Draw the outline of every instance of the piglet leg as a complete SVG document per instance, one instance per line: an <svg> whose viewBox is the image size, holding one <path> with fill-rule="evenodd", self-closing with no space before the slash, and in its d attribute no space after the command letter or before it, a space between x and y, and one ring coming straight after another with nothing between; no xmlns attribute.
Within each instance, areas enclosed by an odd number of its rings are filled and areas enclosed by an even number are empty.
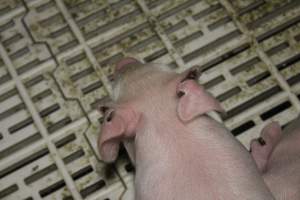
<svg viewBox="0 0 300 200"><path fill-rule="evenodd" d="M282 135L280 125L276 122L271 122L271 123L264 127L259 138L255 139L252 140L250 144L251 154L256 163L256 164L258 168L261 172L265 172L266 170L268 161L274 149L280 140Z"/></svg>

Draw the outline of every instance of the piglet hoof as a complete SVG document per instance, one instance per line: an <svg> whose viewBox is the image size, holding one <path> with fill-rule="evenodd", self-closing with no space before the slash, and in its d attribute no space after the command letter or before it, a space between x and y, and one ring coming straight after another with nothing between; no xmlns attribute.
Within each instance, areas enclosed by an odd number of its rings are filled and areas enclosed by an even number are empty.
<svg viewBox="0 0 300 200"><path fill-rule="evenodd" d="M281 138L281 129L280 125L276 122L271 122L271 123L264 127L259 138L255 139L252 140L250 144L250 152L252 156L255 161L258 168L261 172L265 172L266 170L268 161L273 151L280 140Z"/></svg>

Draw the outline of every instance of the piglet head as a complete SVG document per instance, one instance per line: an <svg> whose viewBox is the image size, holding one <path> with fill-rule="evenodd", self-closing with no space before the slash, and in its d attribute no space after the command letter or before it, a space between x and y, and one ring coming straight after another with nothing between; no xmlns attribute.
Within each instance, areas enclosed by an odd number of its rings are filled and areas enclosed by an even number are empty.
<svg viewBox="0 0 300 200"><path fill-rule="evenodd" d="M198 79L200 75L199 71L197 67L188 70L178 74L170 70L167 66L150 63L145 65L133 58L125 58L116 65L115 82L113 89L113 102L109 106L105 106L100 109L105 116L100 138L98 144L100 153L104 161L112 162L116 159L119 147L119 143L130 140L135 138L141 120L146 123L151 124L154 126L166 119L172 119L174 123L182 123L186 124L203 114L212 111L222 112L223 110L220 105L202 86L198 84ZM134 144L128 145L124 144L131 158L134 158Z"/></svg>

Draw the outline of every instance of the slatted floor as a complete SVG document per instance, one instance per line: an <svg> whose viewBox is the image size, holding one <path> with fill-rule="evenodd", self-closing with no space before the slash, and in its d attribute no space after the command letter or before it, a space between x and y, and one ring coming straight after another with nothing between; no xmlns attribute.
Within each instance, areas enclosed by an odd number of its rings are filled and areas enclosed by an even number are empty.
<svg viewBox="0 0 300 200"><path fill-rule="evenodd" d="M107 165L103 163L96 149L96 142L102 117L95 109L97 103L111 94L111 86L114 63L126 56L133 56L147 62L159 62L169 64L172 69L180 72L197 64L204 71L199 81L226 107L227 115L223 117L223 121L236 137L248 147L249 141L258 135L261 127L271 120L278 120L283 127L299 115L300 107L300 1L292 0L134 0L2 0L0 4L0 199L65 199L131 200L133 194L132 183L134 170L123 151L115 165Z"/></svg>

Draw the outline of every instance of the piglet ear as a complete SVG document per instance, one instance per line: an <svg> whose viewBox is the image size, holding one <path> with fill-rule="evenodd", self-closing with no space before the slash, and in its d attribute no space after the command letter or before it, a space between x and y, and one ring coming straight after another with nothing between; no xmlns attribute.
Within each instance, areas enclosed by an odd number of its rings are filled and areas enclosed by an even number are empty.
<svg viewBox="0 0 300 200"><path fill-rule="evenodd" d="M125 122L121 116L117 113L114 111L110 111L110 113L105 117L101 130L101 135L98 141L98 147L100 154L102 158L105 162L112 162L116 159L118 154L120 141L125 131L125 126L126 128Z"/></svg>
<svg viewBox="0 0 300 200"><path fill-rule="evenodd" d="M141 64L141 62L136 59L132 57L128 57L121 59L116 65L116 71L121 71L126 65L137 64Z"/></svg>
<svg viewBox="0 0 300 200"><path fill-rule="evenodd" d="M102 158L106 162L111 162L115 161L118 155L119 147L120 144L124 139L133 138L135 133L135 130L139 120L139 118L132 109L124 108L119 108L113 111L107 111L101 130L101 134L98 140L98 149Z"/></svg>
<svg viewBox="0 0 300 200"><path fill-rule="evenodd" d="M224 111L219 102L200 85L194 80L189 80L189 79L179 83L179 84L177 88L177 96L179 100L177 108L177 112L180 119L184 122L190 121L199 115L212 111L224 112Z"/></svg>

